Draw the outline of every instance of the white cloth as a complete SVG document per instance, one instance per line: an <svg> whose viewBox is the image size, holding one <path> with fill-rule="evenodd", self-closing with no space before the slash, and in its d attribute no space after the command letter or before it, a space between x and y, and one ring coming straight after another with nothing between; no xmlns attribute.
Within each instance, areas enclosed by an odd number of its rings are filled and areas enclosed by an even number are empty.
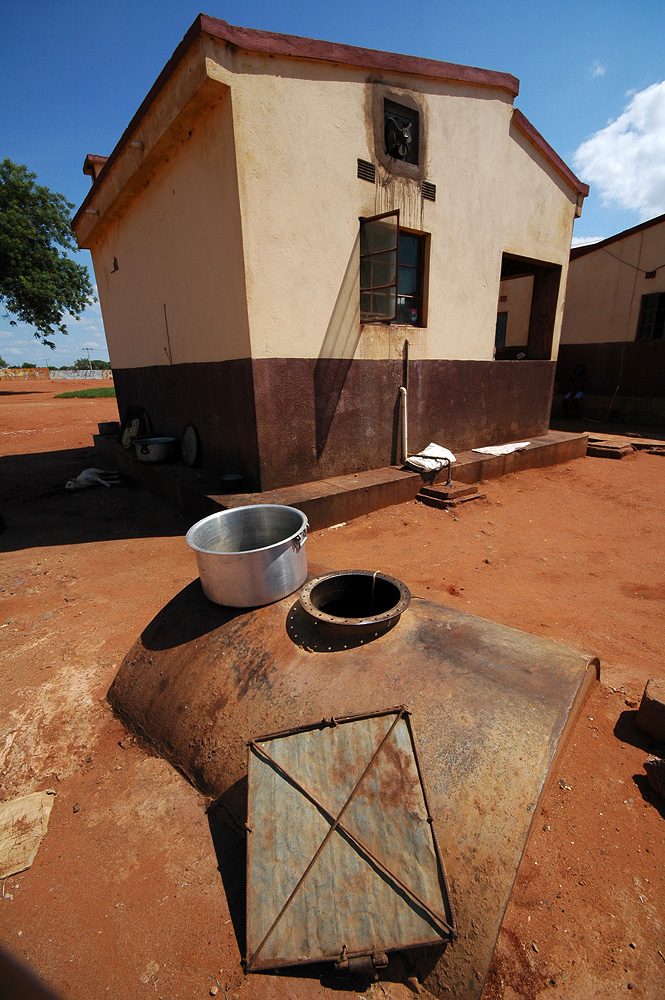
<svg viewBox="0 0 665 1000"><path fill-rule="evenodd" d="M456 462L456 457L451 451L434 443L430 443L427 447L420 452L417 456L408 457L405 463L409 467L422 472L433 472L441 470L447 462L453 463Z"/></svg>
<svg viewBox="0 0 665 1000"><path fill-rule="evenodd" d="M520 442L496 446L491 446L473 449L474 452L495 456L501 456L510 454L514 452L523 450L530 445L531 441L523 441L525 442Z"/></svg>

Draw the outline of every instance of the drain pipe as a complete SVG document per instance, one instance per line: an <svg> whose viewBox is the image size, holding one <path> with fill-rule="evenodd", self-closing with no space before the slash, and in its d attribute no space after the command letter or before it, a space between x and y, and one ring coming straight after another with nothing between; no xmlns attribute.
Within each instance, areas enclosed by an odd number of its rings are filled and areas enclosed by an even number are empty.
<svg viewBox="0 0 665 1000"><path fill-rule="evenodd" d="M401 386L399 390L400 396L400 409L402 430L401 441L401 461L404 465L408 456L408 428L407 405L407 387Z"/></svg>
<svg viewBox="0 0 665 1000"><path fill-rule="evenodd" d="M404 465L408 456L408 413L407 409L408 397L408 380L409 358L409 341L405 338L403 349L403 378L404 384L399 388L400 398L400 413L402 430L401 441L401 461Z"/></svg>

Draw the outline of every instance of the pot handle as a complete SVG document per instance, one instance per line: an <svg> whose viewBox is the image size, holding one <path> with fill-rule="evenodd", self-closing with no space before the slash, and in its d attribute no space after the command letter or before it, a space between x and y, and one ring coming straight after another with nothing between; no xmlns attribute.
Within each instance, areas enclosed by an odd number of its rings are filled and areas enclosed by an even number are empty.
<svg viewBox="0 0 665 1000"><path fill-rule="evenodd" d="M298 534L292 539L293 544L297 552L303 546L305 542L307 537L308 527L309 526L306 520L305 523Z"/></svg>

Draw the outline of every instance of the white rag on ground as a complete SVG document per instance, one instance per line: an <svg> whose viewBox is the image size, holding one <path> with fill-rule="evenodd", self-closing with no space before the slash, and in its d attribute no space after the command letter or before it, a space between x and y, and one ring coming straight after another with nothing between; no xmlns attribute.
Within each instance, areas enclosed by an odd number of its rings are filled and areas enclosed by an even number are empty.
<svg viewBox="0 0 665 1000"><path fill-rule="evenodd" d="M530 445L531 441L526 441L496 446L491 446L479 448L474 448L473 451L484 454L496 456L501 456L510 454L517 451L523 450Z"/></svg>
<svg viewBox="0 0 665 1000"><path fill-rule="evenodd" d="M405 465L418 471L425 472L436 472L443 468L448 462L452 463L456 462L456 457L451 451L434 443L431 443L417 455L406 459Z"/></svg>

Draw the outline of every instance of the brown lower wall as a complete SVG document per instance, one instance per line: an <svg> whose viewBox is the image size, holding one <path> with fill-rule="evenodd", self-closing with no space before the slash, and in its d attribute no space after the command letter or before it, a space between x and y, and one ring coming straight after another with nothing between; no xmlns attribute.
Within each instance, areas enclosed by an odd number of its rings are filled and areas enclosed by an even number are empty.
<svg viewBox="0 0 665 1000"><path fill-rule="evenodd" d="M125 418L129 407L137 406L146 409L155 434L181 437L186 425L192 422L198 431L201 448L201 465L219 475L238 474L243 475L243 489L260 490L259 468L251 361L247 358L212 364L203 363L124 369L114 369L114 380L121 423Z"/></svg>
<svg viewBox="0 0 665 1000"><path fill-rule="evenodd" d="M402 361L377 361L318 359L266 359L253 362L262 488L266 490L398 463L401 441L399 389L403 382ZM536 436L548 431L555 363L548 361L492 362L432 360L409 363L408 410L409 452L415 454L433 440L455 451Z"/></svg>
<svg viewBox="0 0 665 1000"><path fill-rule="evenodd" d="M577 364L585 364L588 378L584 392L591 395L613 395L618 386L618 395L624 396L665 397L665 339L618 342L578 344L560 344L555 378L559 384L559 392L564 393L568 391L570 379Z"/></svg>
<svg viewBox="0 0 665 1000"><path fill-rule="evenodd" d="M142 406L149 414L155 433L180 437L188 421L194 423L200 436L203 467L217 474L238 473L244 477L243 491L270 490L399 463L402 431L399 404L404 375L402 361L314 359L265 359L113 370L121 421L130 406ZM542 435L548 431L555 363L548 361L412 361L409 366L408 393L409 453L414 454L433 441L457 451Z"/></svg>

